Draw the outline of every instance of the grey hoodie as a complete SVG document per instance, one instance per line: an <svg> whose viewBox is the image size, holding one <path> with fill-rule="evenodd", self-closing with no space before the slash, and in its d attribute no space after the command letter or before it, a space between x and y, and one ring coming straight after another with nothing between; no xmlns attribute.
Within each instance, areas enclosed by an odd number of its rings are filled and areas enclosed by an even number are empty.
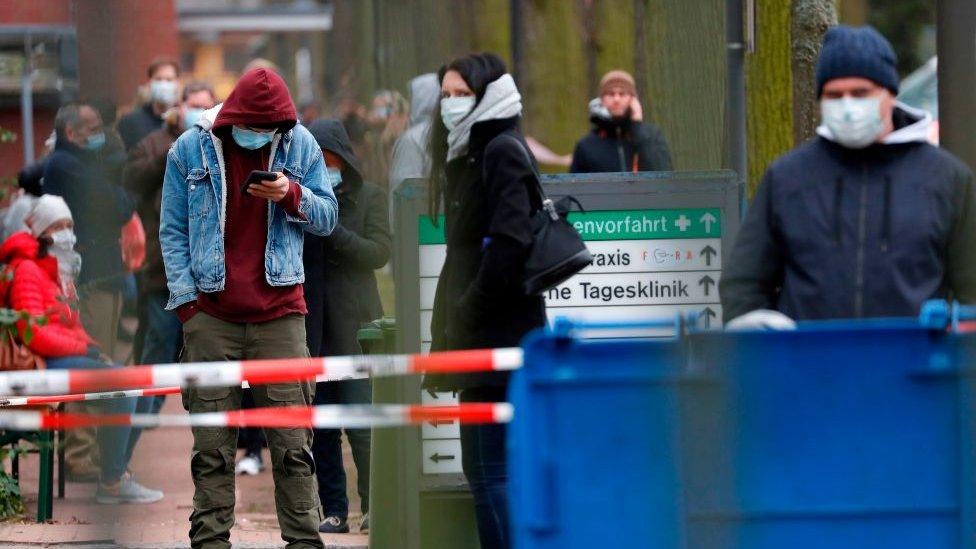
<svg viewBox="0 0 976 549"><path fill-rule="evenodd" d="M430 126L430 119L438 103L440 86L436 73L428 73L412 79L410 83L410 99L411 103L410 128L395 142L389 177L391 195L404 180L414 178L422 178L428 176L430 169L430 155L427 149Z"/></svg>

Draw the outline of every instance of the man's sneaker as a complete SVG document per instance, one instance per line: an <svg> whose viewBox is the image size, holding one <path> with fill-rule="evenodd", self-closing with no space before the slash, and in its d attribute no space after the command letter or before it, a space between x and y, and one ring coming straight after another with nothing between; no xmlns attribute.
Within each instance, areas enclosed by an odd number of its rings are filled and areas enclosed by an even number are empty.
<svg viewBox="0 0 976 549"><path fill-rule="evenodd" d="M367 533L369 530L369 517L368 513L365 513L360 521L359 530L360 533Z"/></svg>
<svg viewBox="0 0 976 549"><path fill-rule="evenodd" d="M333 516L329 516L323 521L319 527L319 532L324 533L338 534L341 533L349 533L350 529L346 520L334 515Z"/></svg>
<svg viewBox="0 0 976 549"><path fill-rule="evenodd" d="M129 474L125 474L115 486L109 486L99 483L95 498L97 503L104 504L121 504L125 503L142 504L152 503L161 500L164 496L163 492L145 487L140 484Z"/></svg>
<svg viewBox="0 0 976 549"><path fill-rule="evenodd" d="M244 474L253 476L258 474L265 469L265 466L262 457L258 454L247 454L238 462L235 468L235 473L238 475L244 475Z"/></svg>

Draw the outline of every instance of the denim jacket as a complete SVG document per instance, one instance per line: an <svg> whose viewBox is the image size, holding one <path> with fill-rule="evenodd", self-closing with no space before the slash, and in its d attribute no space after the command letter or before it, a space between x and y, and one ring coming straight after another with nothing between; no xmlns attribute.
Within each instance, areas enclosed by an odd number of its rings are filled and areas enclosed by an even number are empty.
<svg viewBox="0 0 976 549"><path fill-rule="evenodd" d="M209 130L220 106L205 113L204 119L181 135L169 150L163 186L161 220L159 235L170 297L166 308L171 310L197 299L198 292L209 293L223 291L225 283L224 229L226 218L226 197L225 172L221 141ZM304 231L323 237L331 233L338 219L338 208L325 167L321 149L305 127L297 125L284 134L277 134L271 145L272 162L267 170L281 172L301 186L300 210L304 220L287 214L283 208L269 200L267 245L265 252L265 277L270 286L289 286L305 282L302 258Z"/></svg>

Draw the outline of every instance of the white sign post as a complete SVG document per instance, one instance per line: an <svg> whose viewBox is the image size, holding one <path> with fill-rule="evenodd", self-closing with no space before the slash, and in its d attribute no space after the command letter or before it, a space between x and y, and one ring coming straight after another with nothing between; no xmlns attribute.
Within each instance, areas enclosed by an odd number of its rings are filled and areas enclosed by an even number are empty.
<svg viewBox="0 0 976 549"><path fill-rule="evenodd" d="M549 320L561 317L584 321L625 321L674 316L679 313L698 312L713 327L721 322L721 309L718 290L722 266L722 213L720 208L682 208L674 209L595 211L571 214L570 220L580 233L594 257L594 264L545 294ZM421 350L429 352L431 341L430 325L437 280L446 256L443 223L435 228L428 217L420 217L419 275ZM425 474L461 473L459 427L455 421L444 425L424 425L422 430L423 470ZM455 404L458 398L451 393L424 394L423 402L429 404ZM662 331L625 334L613 333L614 337L672 335Z"/></svg>

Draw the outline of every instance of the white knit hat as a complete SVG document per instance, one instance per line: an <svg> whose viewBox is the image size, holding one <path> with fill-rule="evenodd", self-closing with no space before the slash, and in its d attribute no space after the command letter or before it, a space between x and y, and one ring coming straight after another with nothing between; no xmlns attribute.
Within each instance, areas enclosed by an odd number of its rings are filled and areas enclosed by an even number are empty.
<svg viewBox="0 0 976 549"><path fill-rule="evenodd" d="M64 219L73 220L70 209L64 200L60 197L55 195L45 194L38 199L29 217L32 234L36 237L40 236L48 227L57 222Z"/></svg>

